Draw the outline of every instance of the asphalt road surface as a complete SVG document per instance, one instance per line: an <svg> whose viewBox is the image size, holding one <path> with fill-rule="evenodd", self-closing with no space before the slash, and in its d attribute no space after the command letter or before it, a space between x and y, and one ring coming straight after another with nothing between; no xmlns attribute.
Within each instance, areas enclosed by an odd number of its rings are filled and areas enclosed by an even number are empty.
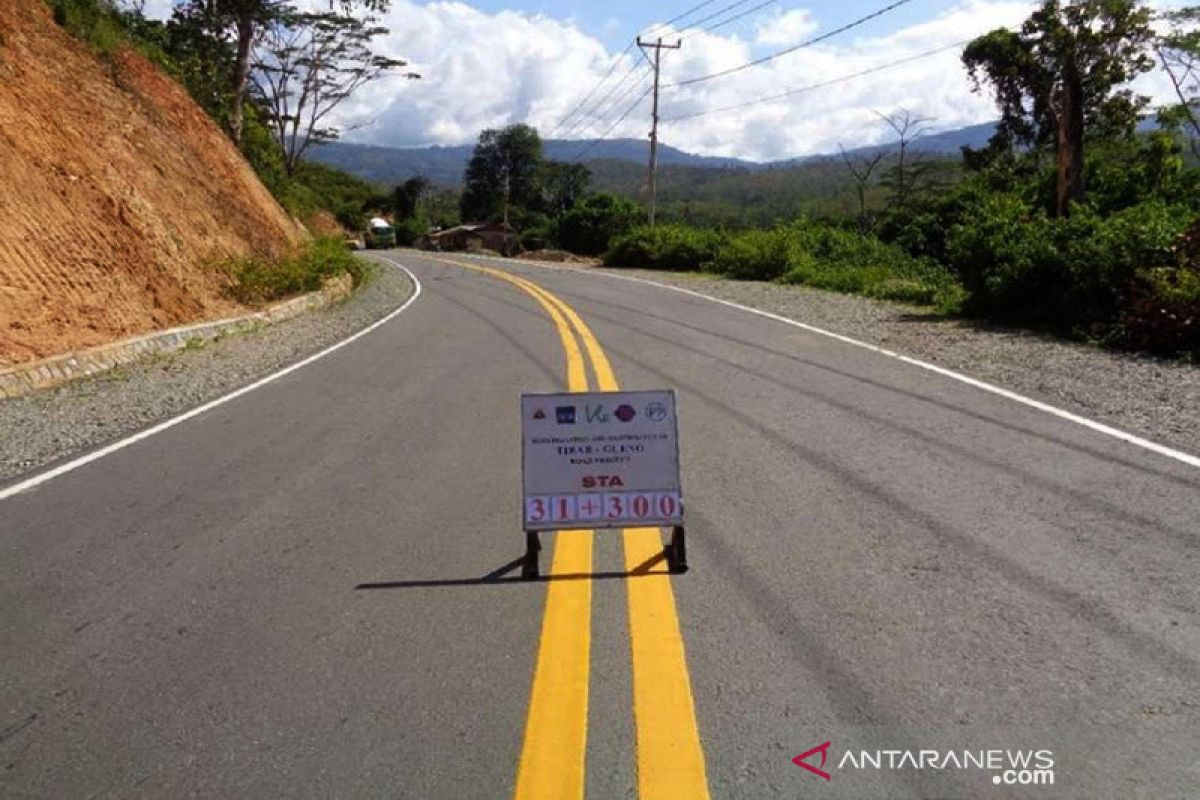
<svg viewBox="0 0 1200 800"><path fill-rule="evenodd" d="M359 340L276 381L0 502L0 794L6 797L207 797L606 798L1198 797L1200 784L1200 468L892 358L690 295L584 272L493 261L516 280L483 270L485 260L386 253L413 271L424 291L408 310ZM669 576L655 529L547 534L540 581L521 581L519 393L583 387L677 390L691 571Z"/></svg>

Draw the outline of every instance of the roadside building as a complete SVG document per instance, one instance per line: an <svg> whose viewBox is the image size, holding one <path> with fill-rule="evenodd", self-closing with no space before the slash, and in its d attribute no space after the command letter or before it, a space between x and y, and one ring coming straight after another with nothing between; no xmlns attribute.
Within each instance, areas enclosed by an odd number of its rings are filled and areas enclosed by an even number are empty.
<svg viewBox="0 0 1200 800"><path fill-rule="evenodd" d="M511 226L504 223L471 223L427 234L416 241L419 249L447 252L461 251L474 252L485 250L511 255L517 251L517 234Z"/></svg>

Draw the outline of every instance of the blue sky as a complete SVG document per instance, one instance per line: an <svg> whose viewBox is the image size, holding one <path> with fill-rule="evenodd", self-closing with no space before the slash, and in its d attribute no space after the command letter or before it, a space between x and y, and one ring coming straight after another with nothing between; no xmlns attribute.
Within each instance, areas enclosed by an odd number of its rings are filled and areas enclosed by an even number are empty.
<svg viewBox="0 0 1200 800"><path fill-rule="evenodd" d="M559 0L555 2L531 2L527 0L478 0L470 5L489 12L514 9L561 19L574 20L585 30L603 41L609 48L621 49L637 32L655 23L665 21L699 4L700 0L675 0L671 2L640 2L636 0L611 0L602 3L578 0ZM779 0L758 14L746 18L722 31L744 33L752 28L756 22L778 10L805 9L824 28L828 29L865 15L887 4L887 0L846 0L839 2L800 3L789 0ZM887 32L929 18L955 4L944 0L914 0L910 4L861 29L867 33ZM697 13L698 18L732 4L733 0L717 0ZM740 8L749 9L759 2L750 2Z"/></svg>

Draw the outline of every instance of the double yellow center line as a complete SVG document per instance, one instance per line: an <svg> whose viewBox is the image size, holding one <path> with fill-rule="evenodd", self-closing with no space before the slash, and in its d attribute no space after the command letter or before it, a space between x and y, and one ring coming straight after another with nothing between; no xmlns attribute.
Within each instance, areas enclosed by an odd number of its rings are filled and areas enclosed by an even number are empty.
<svg viewBox="0 0 1200 800"><path fill-rule="evenodd" d="M643 567L661 555L664 546L657 528L628 528L623 533L629 618L639 797L645 800L664 798L709 798L707 780L681 632L670 577L666 572L647 572ZM591 580L555 580L555 576L586 575L592 572L593 531L587 530L556 534L540 640L515 791L516 800L555 800L584 797L590 654ZM539 303L553 321L565 352L568 391L589 390L581 341L591 363L599 391L616 391L620 388L606 354L589 327L568 303L528 279L486 266L449 259L435 259L483 273L515 285Z"/></svg>

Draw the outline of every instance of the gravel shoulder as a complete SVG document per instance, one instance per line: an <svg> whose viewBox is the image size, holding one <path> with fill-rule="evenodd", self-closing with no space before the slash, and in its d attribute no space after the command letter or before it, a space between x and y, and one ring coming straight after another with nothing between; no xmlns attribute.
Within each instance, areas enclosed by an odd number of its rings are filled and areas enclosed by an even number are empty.
<svg viewBox="0 0 1200 800"><path fill-rule="evenodd" d="M930 310L797 286L730 280L707 275L628 269L594 269L598 272L641 278L686 289L780 315L966 374L1191 454L1200 454L1200 366L1113 351L1019 330L930 316Z"/></svg>
<svg viewBox="0 0 1200 800"><path fill-rule="evenodd" d="M364 328L405 302L414 290L411 281L402 271L375 262L370 277L350 298L336 305L270 326L128 365L56 388L0 402L0 480L6 480L148 426L223 395L316 352Z"/></svg>

